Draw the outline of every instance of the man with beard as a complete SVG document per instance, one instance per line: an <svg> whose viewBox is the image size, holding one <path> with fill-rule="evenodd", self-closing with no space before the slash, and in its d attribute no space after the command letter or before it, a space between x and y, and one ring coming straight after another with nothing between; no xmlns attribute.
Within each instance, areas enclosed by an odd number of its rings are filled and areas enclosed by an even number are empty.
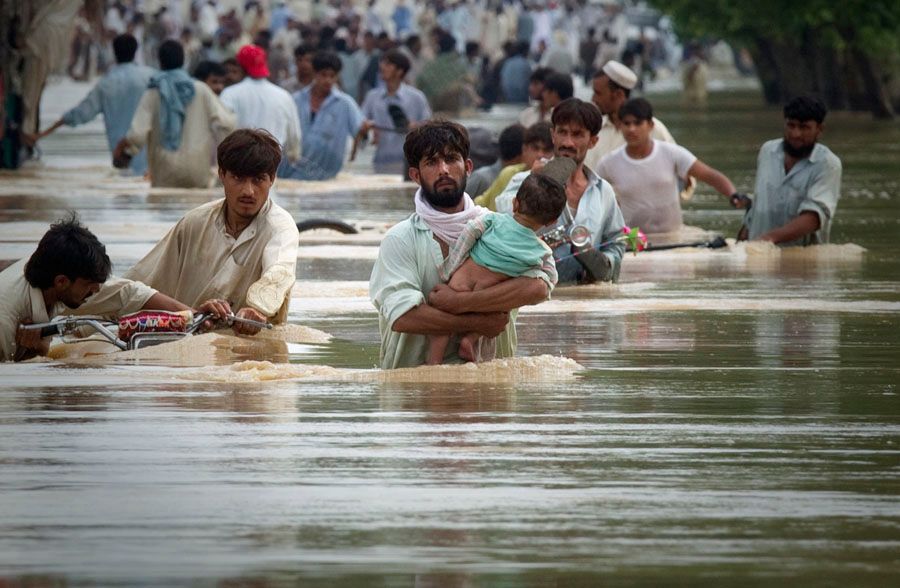
<svg viewBox="0 0 900 588"><path fill-rule="evenodd" d="M48 353L50 338L41 338L39 330L25 330L21 326L34 323L44 323L61 314L127 314L144 309L179 311L189 308L141 283L110 277L111 263L104 247L90 231L80 224L74 214L70 218L53 223L30 258L21 260L0 273L0 361L19 361ZM85 302L102 289L116 293L108 296L101 295L104 302L92 305L91 312L83 312ZM203 310L215 311L205 303Z"/></svg>
<svg viewBox="0 0 900 588"><path fill-rule="evenodd" d="M617 280L625 247L614 239L621 234L625 224L612 187L585 164L586 154L597 142L603 116L594 104L570 97L553 109L551 134L555 156L573 158L577 165L566 185L567 205L557 223L568 228L578 226L586 228L591 238L591 244L580 246L564 243L555 247L554 252L560 283L587 283ZM536 169L515 174L495 202L497 211L512 214L512 201L525 178Z"/></svg>
<svg viewBox="0 0 900 588"><path fill-rule="evenodd" d="M429 335L452 335L444 362L453 363L460 361L457 354L460 336L468 333L497 338L496 357L511 357L516 353L515 308L547 300L553 279L546 271L536 270L479 291L456 292L440 281L438 270L467 223L485 212L481 207L476 207L465 190L467 177L474 167L469 157L468 135L464 127L450 121L427 121L408 134L403 150L409 165L409 175L420 187L415 197L415 213L389 230L381 244L370 282L370 297L378 312L381 337L381 368L386 369L420 366L426 362Z"/></svg>
<svg viewBox="0 0 900 588"><path fill-rule="evenodd" d="M788 102L784 108L784 137L766 142L760 149L752 207L746 214L738 238L769 241L782 245L809 245L829 242L831 224L840 195L842 168L840 159L825 146L817 142L824 129L824 121L827 111L821 100L810 96L800 96Z"/></svg>

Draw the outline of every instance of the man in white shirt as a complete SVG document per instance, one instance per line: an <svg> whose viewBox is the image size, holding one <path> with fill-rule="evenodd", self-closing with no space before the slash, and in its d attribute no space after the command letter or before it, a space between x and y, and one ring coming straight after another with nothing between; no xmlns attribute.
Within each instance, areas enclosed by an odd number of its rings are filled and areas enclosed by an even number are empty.
<svg viewBox="0 0 900 588"><path fill-rule="evenodd" d="M245 45L237 52L236 59L247 75L241 82L225 88L220 96L222 103L236 114L238 128L261 128L271 133L280 144L287 159L293 161L300 158L300 125L296 107L290 94L284 89L268 81L269 72L265 50L255 45Z"/></svg>
<svg viewBox="0 0 900 588"><path fill-rule="evenodd" d="M602 157L625 144L618 115L619 110L629 98L631 91L637 84L637 76L626 66L616 61L608 61L594 77L592 101L600 110L603 116L603 121L596 145L591 148L586 157L585 164L594 170ZM651 138L671 143L676 141L662 122L654 117Z"/></svg>

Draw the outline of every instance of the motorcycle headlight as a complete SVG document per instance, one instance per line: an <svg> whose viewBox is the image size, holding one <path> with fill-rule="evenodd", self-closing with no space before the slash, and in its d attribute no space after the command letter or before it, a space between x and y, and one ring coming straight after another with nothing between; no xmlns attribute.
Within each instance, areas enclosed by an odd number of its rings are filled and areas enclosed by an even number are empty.
<svg viewBox="0 0 900 588"><path fill-rule="evenodd" d="M581 247L586 245L590 245L592 241L591 234L588 228L584 226L576 225L570 228L568 232L568 237L572 244L577 247Z"/></svg>

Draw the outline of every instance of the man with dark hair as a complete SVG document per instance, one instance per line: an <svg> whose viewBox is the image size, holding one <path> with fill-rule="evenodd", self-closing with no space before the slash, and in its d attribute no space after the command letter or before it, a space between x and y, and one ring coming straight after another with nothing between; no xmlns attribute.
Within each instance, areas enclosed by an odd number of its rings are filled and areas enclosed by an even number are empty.
<svg viewBox="0 0 900 588"><path fill-rule="evenodd" d="M589 283L597 281L617 281L625 246L612 241L620 235L625 224L612 187L584 163L588 150L595 145L602 121L602 116L594 104L570 97L555 108L552 115L552 136L555 156L571 157L577 164L567 183L567 205L557 223L567 227L579 226L587 228L593 244L582 246L565 243L556 247L554 251L560 283ZM512 201L521 183L531 172L525 171L513 177L502 194L496 198L497 212L512 213Z"/></svg>
<svg viewBox="0 0 900 588"><path fill-rule="evenodd" d="M318 51L313 58L314 80L312 84L292 96L298 113L302 139L302 156L298 162L283 165L279 172L280 177L304 180L324 180L334 178L342 167L346 156L347 140L357 135L365 123L365 119L353 98L335 86L343 64L338 55L330 51Z"/></svg>
<svg viewBox="0 0 900 588"><path fill-rule="evenodd" d="M312 66L312 60L316 50L314 46L307 44L301 44L294 50L295 72L295 76L285 80L279 85L292 94L305 88L313 82L314 74L314 70Z"/></svg>
<svg viewBox="0 0 900 588"><path fill-rule="evenodd" d="M367 120L362 133L374 128L376 149L373 161L375 173L405 174L406 167L403 155L403 140L409 127L431 117L432 113L424 93L403 81L410 68L410 62L407 56L398 49L391 49L383 54L380 63L380 75L384 83L383 87L370 90L363 101L361 111Z"/></svg>
<svg viewBox="0 0 900 588"><path fill-rule="evenodd" d="M476 292L456 292L440 282L436 260L444 259L468 222L483 213L465 192L467 174L472 171L467 132L461 125L447 121L429 121L410 132L404 145L410 176L420 187L415 197L415 213L389 230L381 244L370 282L370 297L378 312L381 337L381 366L385 369L416 366L425 363L428 346L427 335L450 335L474 332L487 337L497 337L497 357L509 357L515 354L515 327L508 314L511 310L527 304L535 304L547 299L551 286L551 275L538 270ZM445 361L457 361L458 338L452 337Z"/></svg>
<svg viewBox="0 0 900 588"><path fill-rule="evenodd" d="M282 88L267 80L269 73L266 51L255 45L244 45L237 53L236 58L246 74L242 81L226 88L221 95L221 102L237 116L237 128L264 129L278 140L286 159L292 161L297 160L300 156L300 125L296 108L290 94Z"/></svg>
<svg viewBox="0 0 900 588"><path fill-rule="evenodd" d="M225 89L225 82L226 70L219 62L208 61L202 61L198 64L193 73L194 78L203 82L218 96Z"/></svg>
<svg viewBox="0 0 900 588"><path fill-rule="evenodd" d="M690 175L706 183L730 200L735 208L744 208L746 197L736 192L733 184L725 175L701 161L683 146L652 139L653 113L651 104L645 98L631 98L620 108L619 119L626 144L601 159L595 171L612 185L627 225L640 228L646 233L679 233L683 227L679 182Z"/></svg>
<svg viewBox="0 0 900 588"><path fill-rule="evenodd" d="M528 98L535 103L527 107L519 114L518 121L523 127L527 128L539 122L549 122L550 116L550 110L545 108L543 96L547 77L554 72L550 68L544 67L538 67L531 74L529 78L528 89Z"/></svg>
<svg viewBox="0 0 900 588"><path fill-rule="evenodd" d="M70 314L76 310L81 314L127 314L144 309L179 311L189 308L139 282L110 277L111 263L104 246L73 214L68 218L54 223L42 238L31 258L15 263L0 273L0 361L19 361L38 355L46 355L51 340L41 338L39 331L22 329L22 325L47 322L61 314ZM103 298L103 302L95 303L95 297ZM116 292L105 296L104 292Z"/></svg>
<svg viewBox="0 0 900 588"><path fill-rule="evenodd" d="M625 144L618 113L622 105L629 99L631 91L637 84L637 77L633 71L626 66L616 61L609 61L594 75L592 101L603 115L603 122L596 145L588 152L585 162L589 168L595 169L601 158ZM651 139L672 143L676 143L671 134L663 123L654 117Z"/></svg>
<svg viewBox="0 0 900 588"><path fill-rule="evenodd" d="M87 96L76 106L68 111L56 122L37 136L38 139L48 136L63 125L74 127L90 122L99 114L103 113L108 145L111 153L125 135L141 99L152 77L157 73L155 69L134 63L134 59L138 45L134 36L126 33L113 38L113 48L117 64L108 71L97 83ZM129 170L132 175L143 175L147 168L147 151L143 149L130 161Z"/></svg>
<svg viewBox="0 0 900 588"><path fill-rule="evenodd" d="M504 167L490 186L475 199L476 204L496 212L496 198L503 192L510 181L515 175L521 172L532 169L536 162L553 157L552 125L548 122L540 122L526 129L524 133L520 161Z"/></svg>
<svg viewBox="0 0 900 588"><path fill-rule="evenodd" d="M531 94L531 84L527 81L532 73L531 64L528 58L530 44L526 41L520 41L515 45L512 56L505 60L500 72L500 85L502 93L506 102L517 104L527 104Z"/></svg>
<svg viewBox="0 0 900 588"><path fill-rule="evenodd" d="M218 176L223 186L224 198L202 205L188 212L147 255L125 274L128 279L138 280L189 304L214 298L227 312L233 308L237 316L260 321L283 322L286 317L291 289L294 283L299 236L294 220L287 212L267 197L281 159L281 148L277 140L263 129L239 129L230 134L219 144L217 152ZM236 333L255 334L259 329L235 324Z"/></svg>
<svg viewBox="0 0 900 588"><path fill-rule="evenodd" d="M231 57L224 60L222 63L226 70L225 85L227 87L234 85L242 81L245 76L245 72L238 62L236 58Z"/></svg>
<svg viewBox="0 0 900 588"><path fill-rule="evenodd" d="M438 31L438 55L429 63L425 65L417 78L416 82L419 88L425 95L434 111L452 114L459 113L467 96L470 95L472 80L469 78L465 60L456 52L456 40L451 34L444 31Z"/></svg>
<svg viewBox="0 0 900 588"><path fill-rule="evenodd" d="M151 186L161 187L206 188L211 180L209 157L218 138L233 130L235 123L234 114L224 107L212 90L203 82L193 79L183 70L184 52L178 41L166 40L159 46L159 59L162 71L151 80L149 87L141 99L126 136L119 141L113 153L114 165L123 166L147 145Z"/></svg>
<svg viewBox="0 0 900 588"><path fill-rule="evenodd" d="M543 108L552 114L553 108L563 101L573 96L574 92L573 84L571 75L557 72L552 72L545 80L541 99Z"/></svg>
<svg viewBox="0 0 900 588"><path fill-rule="evenodd" d="M827 111L822 101L816 97L800 96L788 102L784 108L784 137L766 142L761 148L758 157L755 188L751 207L745 216L739 239L765 240L782 245L809 245L829 242L831 226L840 194L842 167L840 159L829 149L818 141L824 130L824 122Z"/></svg>
<svg viewBox="0 0 900 588"><path fill-rule="evenodd" d="M504 167L517 164L521 162L524 135L525 129L519 124L514 124L505 128L500 134L498 141L500 156L493 164L476 169L470 176L467 184L469 193L476 199L492 184Z"/></svg>

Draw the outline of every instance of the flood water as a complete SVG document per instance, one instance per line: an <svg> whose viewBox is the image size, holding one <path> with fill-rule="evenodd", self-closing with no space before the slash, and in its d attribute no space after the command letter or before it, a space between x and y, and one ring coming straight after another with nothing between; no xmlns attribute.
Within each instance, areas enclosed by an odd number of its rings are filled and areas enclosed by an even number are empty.
<svg viewBox="0 0 900 588"><path fill-rule="evenodd" d="M0 585L283 586L594 586L665 585L888 586L900 581L900 320L900 186L900 127L860 115L830 114L825 142L844 160L843 194L832 233L835 246L787 252L756 246L646 254L626 258L620 285L557 289L551 302L521 311L520 356L553 356L471 374L465 367L416 371L391 379L373 369L378 357L377 323L365 286L377 249L377 231L349 239L323 233L304 236L289 320L333 335L330 343L224 345L198 369L165 359L0 365ZM127 269L187 210L211 198L214 192L151 190L140 181L114 179L105 170L105 142L96 125L59 132L44 144L44 168L0 177L0 265L30 254L47 224L73 207L106 244L117 269ZM655 99L658 114L679 141L749 192L759 144L780 134L780 113L746 93L713 94L708 113L682 113L674 96ZM386 183L373 191L349 179L338 189L278 187L279 202L298 218L329 216L370 225L398 222L412 211L411 190ZM703 185L685 215L686 222L734 235L741 217ZM45 107L48 121L79 98L67 96ZM498 127L516 114L506 110L475 122Z"/></svg>

